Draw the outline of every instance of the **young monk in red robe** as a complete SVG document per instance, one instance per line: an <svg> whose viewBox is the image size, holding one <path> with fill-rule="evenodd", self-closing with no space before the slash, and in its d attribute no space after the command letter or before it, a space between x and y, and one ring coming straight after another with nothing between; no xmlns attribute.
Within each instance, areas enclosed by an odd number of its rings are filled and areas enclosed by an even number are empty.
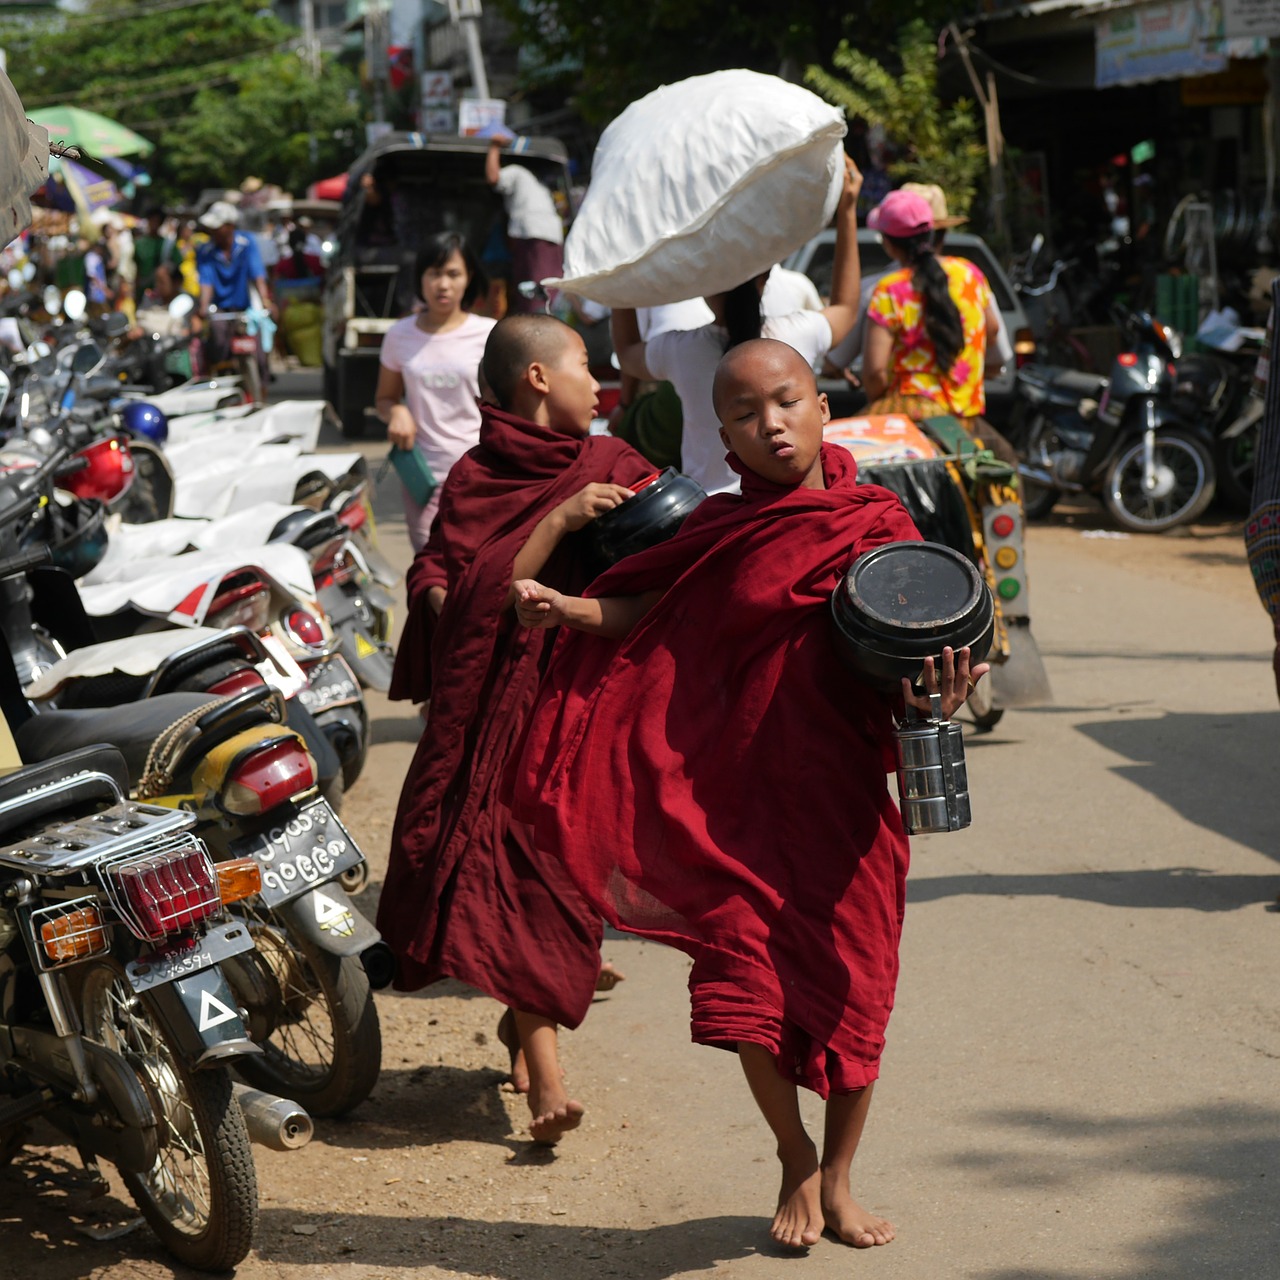
<svg viewBox="0 0 1280 1280"><path fill-rule="evenodd" d="M504 319L491 332L484 355L484 375L500 408L485 407L479 443L450 470L429 540L409 576L418 643L429 637L430 647L402 665L397 691L430 703L426 727L402 791L377 923L399 959L396 987L410 991L447 976L463 981L507 1004L527 1066L532 1137L549 1144L580 1122L582 1105L567 1096L557 1059L556 1027L579 1025L596 990L602 926L557 859L542 856L497 795L510 748L522 731L550 650L544 637L515 625L511 578L539 572L566 590L581 590L592 578L585 547L571 534L631 495L629 487L653 471L644 458L618 439L588 436L599 388L588 371L585 346L574 330L547 315ZM503 1038L514 1045L506 1015Z"/></svg>
<svg viewBox="0 0 1280 1280"><path fill-rule="evenodd" d="M557 852L590 901L616 926L678 946L694 958L689 980L694 1041L737 1051L754 1097L777 1140L783 1182L770 1233L782 1245L807 1248L827 1228L855 1247L887 1244L895 1228L854 1201L848 1177L871 1100L897 977L909 845L885 779L893 765L891 700L854 676L838 658L828 604L841 574L860 553L885 542L920 537L895 495L859 484L848 452L821 442L828 410L805 360L783 343L761 340L733 348L720 364L713 393L731 466L742 476L742 496L716 495L701 504L671 541L622 561L592 584L588 598L573 598L535 581L516 582L518 616L528 627L567 626L532 718L515 783L515 812L534 821L538 846ZM924 679L951 715L987 666L972 667L967 649L926 664ZM797 1084L828 1099L821 1157L800 1120ZM927 709L905 680L902 697Z"/></svg>

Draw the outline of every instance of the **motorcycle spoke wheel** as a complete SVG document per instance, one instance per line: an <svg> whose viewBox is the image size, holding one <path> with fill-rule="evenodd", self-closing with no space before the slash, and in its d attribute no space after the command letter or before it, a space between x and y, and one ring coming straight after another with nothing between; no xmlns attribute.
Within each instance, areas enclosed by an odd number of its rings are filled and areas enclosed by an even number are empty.
<svg viewBox="0 0 1280 1280"><path fill-rule="evenodd" d="M264 1054L243 1059L237 1069L250 1085L292 1099L318 1118L343 1115L368 1097L378 1079L381 1056L380 1027L368 980L357 957L340 957L325 951L290 926L287 916L255 903L242 912L254 936L257 949L280 994L271 1035L260 1044Z"/></svg>
<svg viewBox="0 0 1280 1280"><path fill-rule="evenodd" d="M136 1071L150 1097L159 1122L159 1149L154 1166L144 1174L120 1171L126 1187L160 1239L174 1256L193 1268L214 1271L229 1270L248 1254L257 1222L258 1204L255 1168L246 1128L225 1068L188 1071L173 1050L145 995L136 995L123 973L114 965L97 963L84 966L79 975L79 1003L87 1037L125 1058Z"/></svg>
<svg viewBox="0 0 1280 1280"><path fill-rule="evenodd" d="M1161 532L1196 518L1207 508L1215 493L1215 470L1209 450L1196 437L1180 431L1170 430L1157 435L1155 450L1156 489L1150 493L1143 486L1143 442L1139 439L1126 449L1108 471L1103 493L1104 503L1115 520L1125 528L1137 532Z"/></svg>

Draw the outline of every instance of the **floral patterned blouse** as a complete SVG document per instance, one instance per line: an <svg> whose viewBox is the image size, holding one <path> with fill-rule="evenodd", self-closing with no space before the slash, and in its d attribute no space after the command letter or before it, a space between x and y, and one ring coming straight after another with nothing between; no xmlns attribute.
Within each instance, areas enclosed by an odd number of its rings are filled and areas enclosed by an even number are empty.
<svg viewBox="0 0 1280 1280"><path fill-rule="evenodd" d="M985 313L994 296L983 272L967 259L955 257L938 258L948 277L951 295L960 311L965 345L946 375L938 368L933 347L924 328L921 296L913 286L911 269L903 268L886 275L877 285L868 305L868 318L886 329L895 337L890 359L890 390L902 395L923 397L943 405L957 417L981 415L985 410L984 369L987 339Z"/></svg>

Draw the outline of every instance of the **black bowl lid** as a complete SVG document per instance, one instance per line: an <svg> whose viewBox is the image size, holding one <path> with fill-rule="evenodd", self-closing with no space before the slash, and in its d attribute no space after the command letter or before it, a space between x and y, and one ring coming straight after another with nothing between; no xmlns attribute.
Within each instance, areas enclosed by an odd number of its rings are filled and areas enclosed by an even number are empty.
<svg viewBox="0 0 1280 1280"><path fill-rule="evenodd" d="M878 547L860 557L849 570L844 585L848 604L854 608L866 625L887 635L945 632L972 619L982 605L982 580L974 563L950 547L935 543L897 542Z"/></svg>

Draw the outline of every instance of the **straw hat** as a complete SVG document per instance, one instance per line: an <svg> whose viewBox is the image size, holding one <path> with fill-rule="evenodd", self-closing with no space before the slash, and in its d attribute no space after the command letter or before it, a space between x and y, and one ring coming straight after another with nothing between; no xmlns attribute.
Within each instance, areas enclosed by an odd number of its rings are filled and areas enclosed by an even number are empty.
<svg viewBox="0 0 1280 1280"><path fill-rule="evenodd" d="M919 196L927 202L933 215L933 224L935 229L948 229L964 224L967 218L948 216L946 197L941 187L936 184L904 183L900 190Z"/></svg>

